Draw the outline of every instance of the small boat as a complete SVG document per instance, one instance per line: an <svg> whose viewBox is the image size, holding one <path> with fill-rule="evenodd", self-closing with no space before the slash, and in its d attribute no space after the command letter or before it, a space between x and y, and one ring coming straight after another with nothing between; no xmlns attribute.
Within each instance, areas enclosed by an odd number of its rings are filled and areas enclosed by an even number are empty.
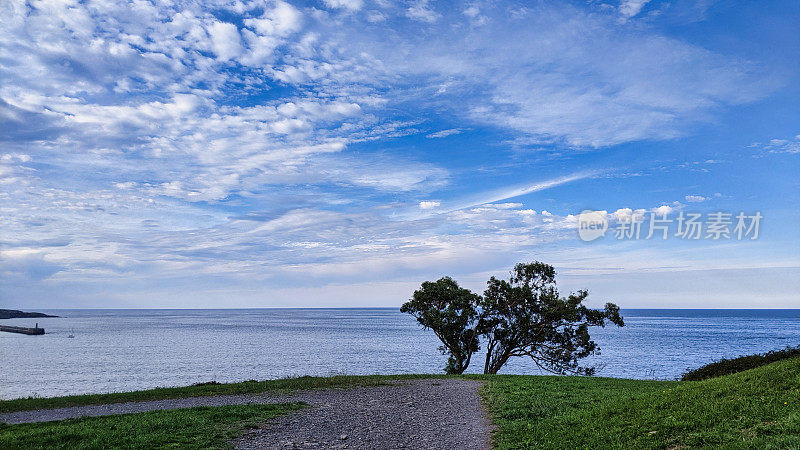
<svg viewBox="0 0 800 450"><path fill-rule="evenodd" d="M68 338L72 338L76 337L74 335L74 329L71 329L67 337Z"/></svg>

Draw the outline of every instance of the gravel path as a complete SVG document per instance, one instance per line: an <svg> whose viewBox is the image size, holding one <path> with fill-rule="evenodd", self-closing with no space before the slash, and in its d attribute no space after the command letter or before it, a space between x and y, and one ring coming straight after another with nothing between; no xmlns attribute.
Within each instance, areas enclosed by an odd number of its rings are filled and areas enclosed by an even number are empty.
<svg viewBox="0 0 800 450"><path fill-rule="evenodd" d="M202 406L218 406L234 404L304 402L312 408L277 418L231 442L235 447L244 449L301 448L399 448L432 449L437 448L490 449L490 422L484 411L477 392L480 382L460 379L421 379L402 381L391 385L320 390L297 391L286 394L231 395L227 396L201 397L74 407L0 414L0 421L11 424L48 421L89 416L99 416Z"/></svg>
<svg viewBox="0 0 800 450"><path fill-rule="evenodd" d="M456 448L461 449L490 449L490 424L477 393L480 382L455 379L432 380L428 379L389 386L366 387L338 391L324 399L304 400L315 407L305 411L277 418L263 428L250 431L232 443L236 448L247 449L308 448L392 449L397 448L430 449Z"/></svg>
<svg viewBox="0 0 800 450"><path fill-rule="evenodd" d="M14 424L63 420L73 418L102 416L134 413L159 410L186 408L202 406L218 406L255 403L260 404L282 403L302 400L294 400L295 395L230 395L195 397L149 401L119 403L100 405L81 406L6 413L0 415L0 423Z"/></svg>

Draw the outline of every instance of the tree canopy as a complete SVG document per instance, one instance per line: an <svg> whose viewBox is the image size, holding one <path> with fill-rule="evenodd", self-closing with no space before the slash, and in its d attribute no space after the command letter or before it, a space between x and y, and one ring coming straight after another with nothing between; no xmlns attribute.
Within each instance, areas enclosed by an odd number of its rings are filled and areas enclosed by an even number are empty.
<svg viewBox="0 0 800 450"><path fill-rule="evenodd" d="M476 307L480 297L467 289L460 287L451 277L444 277L434 282L424 282L419 290L415 291L412 298L401 307L401 312L408 313L414 315L422 326L433 331L443 344L439 349L449 357L445 371L449 374L461 374L468 367L472 354L479 349L476 329L477 313Z"/></svg>
<svg viewBox="0 0 800 450"><path fill-rule="evenodd" d="M618 306L608 302L603 309L592 309L584 305L589 291L582 290L561 298L556 286L554 267L544 263L516 264L508 280L500 280L492 276L482 297L460 286L448 276L434 283L426 281L409 302L404 304L401 311L413 314L424 327L432 329L444 345L439 349L450 357L446 369L447 373L462 373L468 367L473 353L479 350L479 336L483 338L486 346L484 373L496 374L511 357L530 357L538 367L549 372L563 374L568 373L593 375L595 368L581 366L578 360L600 352L597 344L590 338L589 327L604 326L609 323L619 326L624 325Z"/></svg>

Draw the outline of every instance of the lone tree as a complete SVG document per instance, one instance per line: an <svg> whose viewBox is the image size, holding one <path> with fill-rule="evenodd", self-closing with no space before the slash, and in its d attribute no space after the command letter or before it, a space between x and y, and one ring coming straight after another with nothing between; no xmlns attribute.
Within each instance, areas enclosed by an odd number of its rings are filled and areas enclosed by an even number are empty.
<svg viewBox="0 0 800 450"><path fill-rule="evenodd" d="M551 373L592 375L596 368L580 366L577 360L599 352L597 345L590 337L589 326L604 326L609 322L619 326L625 326L617 305L608 302L603 310L590 309L583 304L588 295L588 291L582 290L565 298L560 296L555 284L555 271L552 266L538 262L527 264L516 264L508 281L491 278L480 302L481 316L478 332L486 338L486 354L484 373L495 374L513 356L529 356L538 367Z"/></svg>
<svg viewBox="0 0 800 450"><path fill-rule="evenodd" d="M412 314L424 328L433 330L442 343L439 349L442 353L449 356L445 372L449 374L462 374L469 365L471 357L479 348L476 328L478 314L475 308L479 302L480 296L467 289L460 287L451 277L444 277L435 282L424 282L419 290L415 291L412 299L402 305L401 312Z"/></svg>
<svg viewBox="0 0 800 450"><path fill-rule="evenodd" d="M551 373L593 375L595 368L579 366L579 359L599 353L599 349L589 334L589 326L604 326L608 323L625 326L617 305L608 302L602 310L590 309L583 304L589 293L583 290L562 298L556 288L554 267L540 262L528 264L516 264L508 281L491 277L483 297L462 288L448 276L434 282L424 282L421 289L414 292L413 298L401 307L401 311L414 315L422 326L432 329L443 344L439 349L449 357L446 373L461 374L468 367L472 354L480 349L478 336L484 337L486 348L484 373L495 375L512 356L529 356L538 367Z"/></svg>

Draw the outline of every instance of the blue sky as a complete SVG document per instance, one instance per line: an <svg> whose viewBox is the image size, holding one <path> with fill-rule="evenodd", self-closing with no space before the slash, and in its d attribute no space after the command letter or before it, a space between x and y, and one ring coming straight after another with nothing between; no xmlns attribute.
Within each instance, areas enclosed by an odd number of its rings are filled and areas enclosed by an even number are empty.
<svg viewBox="0 0 800 450"><path fill-rule="evenodd" d="M555 265L564 291L588 287L592 305L614 300L623 307L800 307L800 171L800 4L794 1L752 2L717 1L455 2L377 0L149 2L9 0L0 7L0 306L25 308L150 307L397 306L424 280L450 275L479 292L490 274L503 275L517 261L541 260ZM618 240L612 230L627 216L648 216L654 210L675 219L681 213L761 213L759 239ZM576 215L587 209L604 211L612 229L604 238L585 243L577 237Z"/></svg>

